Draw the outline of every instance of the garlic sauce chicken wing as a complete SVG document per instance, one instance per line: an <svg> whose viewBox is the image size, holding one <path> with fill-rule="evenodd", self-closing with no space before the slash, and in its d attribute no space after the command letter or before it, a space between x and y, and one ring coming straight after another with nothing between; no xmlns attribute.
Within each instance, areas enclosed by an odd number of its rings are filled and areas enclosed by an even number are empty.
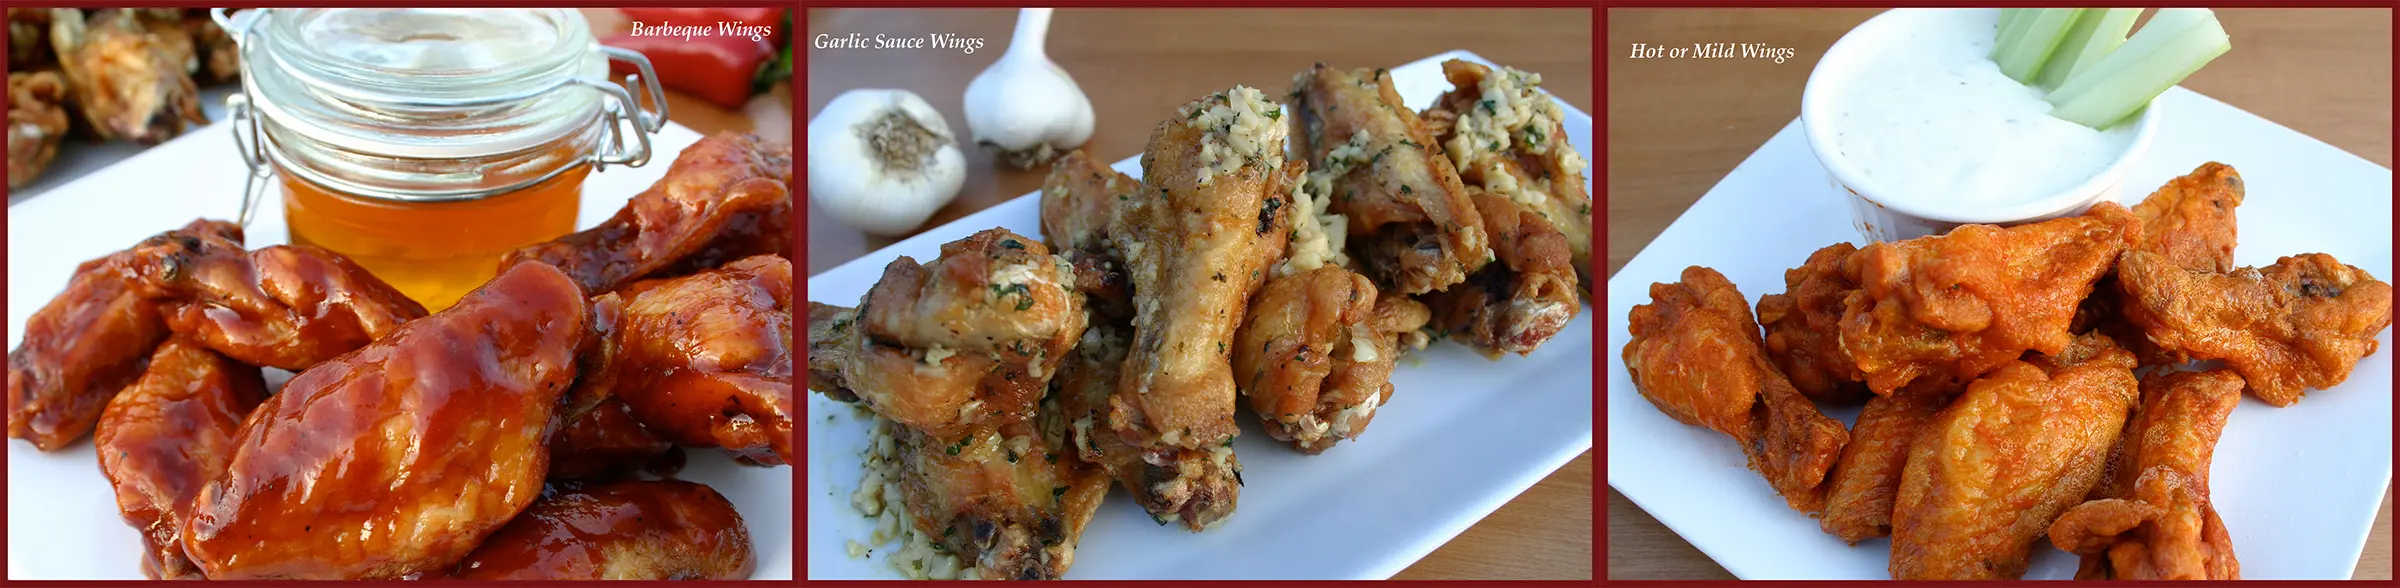
<svg viewBox="0 0 2400 588"><path fill-rule="evenodd" d="M1375 280L1379 290L1414 295L1442 290L1466 280L1468 274L1491 262L1490 237L1451 160L1444 158L1435 136L1417 114L1407 108L1385 69L1335 69L1320 63L1295 77L1289 124L1298 153L1306 154L1313 181L1303 190L1329 203L1322 211L1345 220L1342 228L1365 273Z"/></svg>
<svg viewBox="0 0 2400 588"><path fill-rule="evenodd" d="M585 296L569 276L544 263L510 267L445 311L406 324L389 336L297 375L245 420L235 435L228 467L200 488L182 533L186 553L211 579L400 578L445 574L489 535L513 519L540 495L548 464L546 438L556 405L576 375L575 358L590 316Z"/></svg>
<svg viewBox="0 0 2400 588"><path fill-rule="evenodd" d="M1505 198L1521 207L1528 223L1537 218L1564 237L1569 253L1568 267L1582 275L1579 292L1591 291L1591 197L1584 183L1588 162L1576 151L1564 126L1564 111L1553 98L1539 90L1541 75L1505 67L1495 70L1481 64L1455 59L1443 62L1443 72L1454 88L1442 94L1424 114L1425 124L1451 160L1464 185ZM1542 271L1546 268L1511 266L1516 271ZM1476 204L1488 217L1492 207Z"/></svg>

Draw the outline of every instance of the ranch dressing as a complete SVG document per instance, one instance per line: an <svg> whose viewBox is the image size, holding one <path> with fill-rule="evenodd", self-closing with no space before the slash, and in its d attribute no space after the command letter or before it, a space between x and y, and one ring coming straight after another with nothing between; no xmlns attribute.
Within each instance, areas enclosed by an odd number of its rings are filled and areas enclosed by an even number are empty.
<svg viewBox="0 0 2400 588"><path fill-rule="evenodd" d="M1901 50L1878 50L1862 56L1858 67L1835 99L1833 144L1842 157L1859 171L1869 189L1890 199L1939 200L1952 205L2004 205L2034 200L2069 189L2097 175L2128 148L2134 136L2130 123L2099 131L2050 116L2044 90L2022 84L2006 76L1989 57L1995 43L1999 11L1992 9L1935 10L1893 45Z"/></svg>

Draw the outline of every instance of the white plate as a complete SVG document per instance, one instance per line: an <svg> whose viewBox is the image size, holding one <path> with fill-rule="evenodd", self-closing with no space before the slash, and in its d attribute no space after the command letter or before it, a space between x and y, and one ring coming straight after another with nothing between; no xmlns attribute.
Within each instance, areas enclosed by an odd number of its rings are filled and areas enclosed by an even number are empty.
<svg viewBox="0 0 2400 588"><path fill-rule="evenodd" d="M1363 437L1316 456L1303 456L1269 439L1245 412L1235 448L1247 482L1233 516L1200 535L1153 522L1122 490L1113 488L1080 542L1068 579L1199 578L1385 579L1406 567L1592 446L1592 328L1589 307L1531 356L1489 361L1458 344L1443 343L1403 359L1393 378L1395 393ZM867 559L849 557L847 541L867 542L874 524L851 508L848 498L858 483L866 430L848 406L812 393L809 397L809 574L812 579L898 578L879 552ZM1038 193L1029 194L926 232L810 278L807 295L814 301L853 307L890 261L904 254L923 262L937 256L940 245L997 225L1030 237L1039 237ZM1491 63L1466 51L1452 51L1389 70L1401 94L1411 109L1422 109L1449 87L1438 64L1453 57ZM1570 140L1587 160L1592 156L1591 117L1563 103ZM1119 161L1112 167L1139 177L1138 156Z"/></svg>
<svg viewBox="0 0 2400 588"><path fill-rule="evenodd" d="M1839 241L1862 242L1794 121L1762 146L1609 280L1608 478L1609 484L1741 579L1888 579L1889 540L1880 539L1851 547L1819 529L1816 521L1790 509L1745 462L1730 437L1677 423L1637 394L1623 366L1622 349L1631 337L1622 324L1632 306L1649 302L1649 284L1674 281L1685 266L1702 265L1719 270L1751 300L1784 290L1781 274L1819 247ZM2212 497L2232 536L2244 579L2349 579L2392 473L2392 339L2388 329L2378 337L2380 350L2357 364L2345 384L2311 393L2294 406L2278 409L2245 396L2217 445L2211 477ZM2175 87L2157 101L2165 117L2149 155L2126 176L2121 201L2137 202L2166 181L2212 159L2234 166L2246 180L2246 199L2238 212L2237 264L2268 265L2280 256L2323 251L2389 282L2392 278L2392 176L2389 170L2203 95ZM2027 579L2071 578L2076 557L2040 543ZM1847 423L1855 420L1856 408L1826 411Z"/></svg>
<svg viewBox="0 0 2400 588"><path fill-rule="evenodd" d="M150 235L177 228L198 217L232 219L238 214L244 172L227 125L220 122L135 155L116 165L7 208L7 306L11 349L19 342L25 319L62 290L79 263L127 248ZM142 543L136 531L123 522L87 437L62 451L41 452L22 440L7 440L8 572L10 579L142 579L139 565ZM720 451L689 450L689 465L677 477L710 485L733 502L749 527L757 557L756 578L792 578L792 469L738 467ZM662 176L677 153L701 138L689 128L670 124L653 138L654 157L642 168L614 167L588 177L578 219L582 228L597 225ZM281 205L272 192L246 232L252 248L288 243ZM269 369L269 386L279 387L289 374Z"/></svg>

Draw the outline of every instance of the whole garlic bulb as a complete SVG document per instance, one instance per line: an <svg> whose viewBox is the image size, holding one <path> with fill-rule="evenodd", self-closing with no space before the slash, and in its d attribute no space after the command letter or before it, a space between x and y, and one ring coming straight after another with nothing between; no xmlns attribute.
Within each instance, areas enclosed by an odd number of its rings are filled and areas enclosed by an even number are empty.
<svg viewBox="0 0 2400 588"><path fill-rule="evenodd" d="M951 131L939 113L915 93L893 89L853 89L836 96L808 123L808 197L840 223L875 235L894 236L913 230L958 194L965 177L964 158Z"/></svg>
<svg viewBox="0 0 2400 588"><path fill-rule="evenodd" d="M999 150L1004 159L1022 170L1041 165L1086 142L1093 132L1093 108L1073 78L1045 55L1044 46L1052 8L1022 8L1016 29L1005 54L971 81L963 96L966 122L977 144Z"/></svg>

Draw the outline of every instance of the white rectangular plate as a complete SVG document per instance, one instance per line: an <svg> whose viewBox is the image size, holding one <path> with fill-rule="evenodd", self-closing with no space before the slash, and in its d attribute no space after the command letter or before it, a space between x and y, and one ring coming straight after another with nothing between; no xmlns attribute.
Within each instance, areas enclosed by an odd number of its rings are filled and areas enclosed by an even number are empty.
<svg viewBox="0 0 2400 588"><path fill-rule="evenodd" d="M127 248L152 235L180 227L196 218L234 219L239 211L245 171L226 123L204 127L8 209L7 306L11 349L20 341L25 320L64 288L79 263ZM10 579L140 579L141 539L122 519L88 438L63 450L43 453L22 440L7 440L8 572ZM738 466L720 450L687 450L689 463L676 477L709 485L732 501L748 526L757 558L755 579L792 578L792 470ZM654 157L644 168L614 167L588 176L578 217L580 227L593 227L617 212L631 197L661 178L678 153L701 138L693 130L671 123L653 138ZM256 248L289 242L279 199L272 191L247 230L248 246ZM290 374L269 369L269 387L278 389Z"/></svg>
<svg viewBox="0 0 2400 588"><path fill-rule="evenodd" d="M1796 119L1749 157L1609 280L1608 483L1738 577L1746 579L1888 579L1889 540L1878 539L1852 547L1820 530L1816 521L1791 509L1751 470L1729 436L1675 422L1638 395L1625 370L1621 352L1631 337L1622 325L1632 306L1648 303L1651 283L1676 281L1685 266L1704 265L1720 271L1750 299L1784 291L1783 270L1800 265L1812 251L1837 241L1863 242L1810 150ZM2378 337L2380 351L2357 364L2345 384L2311 393L2293 407L2275 408L2245 396L2216 447L2211 479L2212 497L2231 535L2244 579L2348 579L2392 474L2392 343L2389 329ZM2239 210L2238 265L2269 265L2281 256L2323 251L2389 282L2392 278L2392 171L2200 94L2176 87L2154 102L2165 118L2148 155L2125 178L2120 198L2130 206L2170 179L2212 160L2234 166L2246 180L2246 200ZM2044 543L2038 544L2028 579L2071 579L2077 558ZM1855 420L1856 407L1826 411L1847 423Z"/></svg>
<svg viewBox="0 0 2400 588"><path fill-rule="evenodd" d="M1364 436L1313 457L1299 454L1268 438L1244 409L1236 446L1245 482L1236 512L1222 524L1198 535L1155 523L1120 489L1112 488L1078 547L1069 579L1167 579L1236 578L1387 579L1592 446L1592 328L1588 309L1530 356L1489 361L1460 345L1443 343L1404 358L1393 377L1394 395ZM867 542L874 525L850 506L849 497L859 482L866 430L849 406L810 394L808 575L813 579L899 578L879 553L864 559L847 555L847 541ZM903 255L925 262L937 256L940 245L997 225L1034 238L1040 235L1037 192L997 205L812 277L807 292L812 301L853 307L891 261ZM1389 70L1408 107L1421 110L1449 87L1439 65L1450 57L1491 63L1466 51L1451 51ZM1592 155L1592 118L1564 103L1569 139L1588 160ZM1118 161L1113 168L1139 177L1138 156Z"/></svg>

